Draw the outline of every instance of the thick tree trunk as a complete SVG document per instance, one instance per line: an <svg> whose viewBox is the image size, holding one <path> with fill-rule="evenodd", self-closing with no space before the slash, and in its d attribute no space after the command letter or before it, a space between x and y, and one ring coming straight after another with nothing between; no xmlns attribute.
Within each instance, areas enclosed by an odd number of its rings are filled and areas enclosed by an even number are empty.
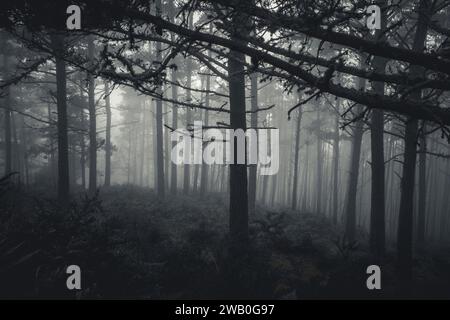
<svg viewBox="0 0 450 320"><path fill-rule="evenodd" d="M384 152L384 139L383 135L384 129L384 116L383 111L374 109L372 112L372 116L370 125L371 133L371 200L370 233L370 248L372 253L379 258L384 255L385 247L385 175ZM384 94L384 83L373 83L374 91L380 94ZM384 71L385 64L381 63L379 69L377 70Z"/></svg>
<svg viewBox="0 0 450 320"><path fill-rule="evenodd" d="M67 115L66 88L66 68L64 59L65 51L64 37L59 34L53 34L51 37L51 41L55 56L56 62L57 101L57 121L58 143L58 199L63 206L67 206L69 199L69 170L68 147Z"/></svg>
<svg viewBox="0 0 450 320"><path fill-rule="evenodd" d="M356 120L353 130L353 134L351 142L351 154L349 178L347 194L346 215L346 225L345 234L348 241L351 242L355 241L356 237L356 209L357 187L358 182L361 153L361 146L363 135L363 122L360 120ZM362 90L365 86L365 80L360 78L358 84L358 88ZM358 113L362 112L360 105L356 109Z"/></svg>
<svg viewBox="0 0 450 320"><path fill-rule="evenodd" d="M370 241L369 239L371 253L378 259L384 255L385 249L385 175L384 152L384 115L383 111L374 109L372 112L370 127L371 139L371 205L370 228ZM374 72L384 73L386 68L387 60L380 57L375 57L373 63ZM375 33L376 40L384 40L383 31L386 26L386 12L382 11L381 22L381 29ZM384 95L385 86L383 82L375 82L372 84L374 93Z"/></svg>
<svg viewBox="0 0 450 320"><path fill-rule="evenodd" d="M249 187L248 185L249 212L252 216L255 212L256 206L256 199L257 177L257 164L250 164L249 167ZM251 73L250 77L251 81L251 112L252 110L250 122L252 128L256 128L258 124L258 116L256 111L258 107L258 81L256 73ZM255 144L258 141L254 141Z"/></svg>
<svg viewBox="0 0 450 320"><path fill-rule="evenodd" d="M233 247L238 248L248 242L248 209L247 176L247 169L246 164L237 164L237 145L235 142L234 147L234 163L229 166L230 183L229 187L230 193L230 234ZM231 129L237 130L238 129L246 130L245 84L244 69L245 55L239 52L234 51L230 51L228 62L229 85L230 107L230 121Z"/></svg>
<svg viewBox="0 0 450 320"><path fill-rule="evenodd" d="M96 129L96 115L95 92L95 81L94 76L90 73L88 73L88 97L89 119L89 193L91 196L95 194L97 187L97 152ZM93 36L88 36L88 57L90 66L92 67L94 62L94 40Z"/></svg>
<svg viewBox="0 0 450 320"><path fill-rule="evenodd" d="M111 184L111 156L112 152L111 139L111 116L110 91L109 82L105 80L105 92L106 98L105 96L106 119L106 126L105 149L105 180L104 185L108 188Z"/></svg>
<svg viewBox="0 0 450 320"><path fill-rule="evenodd" d="M416 151L418 128L418 119L409 118L406 122L405 135L405 145L403 169L401 183L401 191L399 215L397 241L398 266L398 270L400 282L400 289L406 292L410 286L412 275L412 242L414 190L416 162ZM430 6L430 0L421 0L419 7L417 11L419 16L413 46L413 50L419 52L423 51L427 30L427 16ZM420 76L421 67L416 66L412 66L409 73L413 77ZM419 101L421 97L421 90L411 93L411 99Z"/></svg>

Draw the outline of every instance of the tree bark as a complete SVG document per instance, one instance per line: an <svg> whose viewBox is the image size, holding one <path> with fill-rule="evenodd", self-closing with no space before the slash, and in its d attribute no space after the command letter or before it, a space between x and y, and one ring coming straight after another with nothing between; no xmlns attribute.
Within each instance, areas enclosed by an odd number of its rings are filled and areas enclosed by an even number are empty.
<svg viewBox="0 0 450 320"><path fill-rule="evenodd" d="M92 196L95 194L97 187L97 152L96 129L96 114L95 91L95 80L93 75L89 71L88 76L88 98L89 120L89 195ZM94 63L94 39L92 35L88 37L88 56L90 67L92 67Z"/></svg>
<svg viewBox="0 0 450 320"><path fill-rule="evenodd" d="M383 111L374 109L372 112L370 127L371 137L371 198L370 235L370 248L373 255L380 259L384 255L385 247L385 175L384 152L384 138L383 134L384 130L384 116ZM373 84L374 91L384 94L384 83L377 82ZM381 62L377 70L384 70L385 63Z"/></svg>
<svg viewBox="0 0 450 320"><path fill-rule="evenodd" d="M424 122L422 131L420 135L420 143L419 152L420 150L419 159L419 182L418 209L417 232L417 239L418 245L423 245L425 241L425 216L427 187L426 184L426 155L427 147L425 131L426 131L426 125Z"/></svg>
<svg viewBox="0 0 450 320"><path fill-rule="evenodd" d="M333 224L337 226L338 220L338 202L339 192L338 188L339 184L339 158L340 150L339 121L340 117L339 110L339 101L337 107L338 111L335 120L334 136L333 141L333 210Z"/></svg>
<svg viewBox="0 0 450 320"><path fill-rule="evenodd" d="M157 195L162 199L165 195L165 190L164 167L164 159L163 136L163 122L162 103L162 99L156 99L156 136L157 170ZM156 44L156 60L162 63L161 42L157 41ZM161 0L156 0L156 12L159 17L162 13ZM158 95L162 95L162 82L160 82L157 88Z"/></svg>
<svg viewBox="0 0 450 320"><path fill-rule="evenodd" d="M319 105L316 105L317 109L317 125L316 130L317 128L317 143L316 147L317 155L316 163L317 167L317 171L316 192L316 213L320 216L323 214L322 209L322 191L323 169L322 148L321 125L320 110Z"/></svg>
<svg viewBox="0 0 450 320"><path fill-rule="evenodd" d="M11 125L11 115L10 106L11 102L10 91L10 87L8 86L3 90L4 98L3 96L4 110L4 128L5 150L5 164L4 171L5 175L11 174L12 170L12 148ZM5 44L5 48L3 54L3 59L4 77L7 78L9 73L9 62L7 50Z"/></svg>
<svg viewBox="0 0 450 320"><path fill-rule="evenodd" d="M257 177L257 164L249 164L249 185L248 192L249 206L249 214L253 215L255 213L256 205L256 199ZM252 110L250 122L252 128L256 128L258 124L258 116L256 111L258 107L258 78L256 73L250 73L251 87L251 112ZM258 143L255 140L254 143Z"/></svg>
<svg viewBox="0 0 450 320"><path fill-rule="evenodd" d="M66 85L66 67L64 59L65 51L66 50L63 36L59 34L51 34L51 43L53 48L56 61L57 102L57 121L58 143L58 196L59 202L66 207L69 200L69 169L68 146L67 116Z"/></svg>
<svg viewBox="0 0 450 320"><path fill-rule="evenodd" d="M357 120L354 127L353 132L353 136L351 142L352 145L351 150L351 157L349 178L349 182L347 194L348 194L346 208L346 226L345 233L347 241L351 242L355 241L356 237L356 206L357 188L359 173L360 162L361 152L361 146L363 135L363 123L361 120ZM360 78L358 83L359 88L364 88L365 84L365 80ZM361 106L358 106L357 110L361 113Z"/></svg>
<svg viewBox="0 0 450 320"><path fill-rule="evenodd" d="M248 205L247 172L246 164L237 164L237 145L235 142L234 147L234 161L229 167L230 185L229 183L230 201L230 233L232 246L237 249L248 242ZM239 129L246 130L245 79L245 69L244 71L245 56L243 53L231 50L229 53L228 66L230 106L230 121L231 129L235 130ZM242 30L242 16L235 16L233 25L236 33Z"/></svg>
<svg viewBox="0 0 450 320"><path fill-rule="evenodd" d="M295 141L294 160L293 177L292 200L291 206L292 210L296 210L297 208L298 196L297 198L298 190L299 167L299 162L300 140L300 132L301 128L302 112L299 108L298 113L296 120L295 135Z"/></svg>
<svg viewBox="0 0 450 320"><path fill-rule="evenodd" d="M111 137L111 116L110 91L109 82L105 79L105 92L106 98L105 96L106 119L106 126L105 149L105 180L104 185L108 188L111 184L111 156L112 152Z"/></svg>
<svg viewBox="0 0 450 320"><path fill-rule="evenodd" d="M85 100L83 88L83 75L84 74L80 73L80 97L82 102L80 108L79 113L81 125L81 128L83 131L80 135L80 159L81 177L82 189L85 190L86 188L86 148L84 130L85 130L86 126L85 121Z"/></svg>
<svg viewBox="0 0 450 320"><path fill-rule="evenodd" d="M407 292L412 279L412 239L413 217L413 202L415 178L416 160L416 151L418 128L418 119L409 117L406 122L404 159L401 183L401 190L397 240L398 269L400 288L402 291ZM417 11L419 16L413 46L413 51L418 52L423 51L427 30L427 16L430 5L429 0L421 0ZM410 68L410 76L417 76L421 73L421 68L415 65ZM421 97L421 89L410 94L412 99L419 101Z"/></svg>

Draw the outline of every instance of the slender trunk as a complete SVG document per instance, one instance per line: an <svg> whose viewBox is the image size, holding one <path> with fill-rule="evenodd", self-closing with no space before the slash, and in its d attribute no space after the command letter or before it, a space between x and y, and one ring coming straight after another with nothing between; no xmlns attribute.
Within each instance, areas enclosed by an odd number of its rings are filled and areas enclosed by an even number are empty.
<svg viewBox="0 0 450 320"><path fill-rule="evenodd" d="M131 140L131 128L129 128L128 131L128 148L127 165L127 183L129 186L130 182L131 166L131 151L132 147Z"/></svg>
<svg viewBox="0 0 450 320"><path fill-rule="evenodd" d="M208 189L208 175L209 167L203 160L202 165L201 174L200 191L200 195L203 197L206 193ZM204 110L204 125L207 126L209 125L209 119L208 110ZM208 74L206 81L206 91L210 90L210 77ZM207 92L205 99L205 106L209 108L209 95ZM206 146L203 141L203 148Z"/></svg>
<svg viewBox="0 0 450 320"><path fill-rule="evenodd" d="M293 180L292 199L291 208L294 210L298 209L297 208L297 195L298 191L299 161L300 139L301 122L302 118L302 113L301 109L299 109L296 121L295 134L294 160L293 175Z"/></svg>
<svg viewBox="0 0 450 320"><path fill-rule="evenodd" d="M54 131L51 123L53 120L51 109L51 105L49 102L47 110L49 123L48 127L49 141L50 146L49 165L49 169L51 176L51 180L52 186L56 188L57 187L57 183L55 165L55 156L54 135Z"/></svg>
<svg viewBox="0 0 450 320"><path fill-rule="evenodd" d="M111 116L110 91L109 82L105 80L105 92L106 98L105 96L106 119L106 128L105 151L105 180L104 185L108 188L111 184L111 156L112 152L111 139Z"/></svg>
<svg viewBox="0 0 450 320"><path fill-rule="evenodd" d="M10 88L8 85L4 90L3 94L5 95L3 99L4 103L4 127L5 149L5 175L12 173L12 148L11 125L11 117L10 104L11 100L10 95ZM4 51L3 56L4 77L7 78L9 71L9 67L8 54Z"/></svg>
<svg viewBox="0 0 450 320"><path fill-rule="evenodd" d="M163 127L162 100L157 98L156 103L156 145L157 167L157 194L160 198L164 198L165 194L164 164L163 132ZM156 44L156 60L162 63L161 42L157 41ZM156 0L156 12L157 16L161 16L162 12L161 0ZM157 94L162 96L162 82L160 82L157 88Z"/></svg>
<svg viewBox="0 0 450 320"><path fill-rule="evenodd" d="M338 202L339 192L338 188L339 182L339 156L340 152L339 147L340 140L339 131L339 117L340 119L339 112L336 114L334 133L333 146L333 203L332 207L333 213L333 224L337 226L338 220ZM337 107L338 111L339 111L339 104Z"/></svg>
<svg viewBox="0 0 450 320"><path fill-rule="evenodd" d="M425 131L426 129L426 125L427 124L423 123L423 129L420 135L420 143L419 152L420 150L419 159L419 191L418 200L419 198L418 207L417 235L417 241L419 245L423 245L425 241L425 219L426 197L427 192L426 189L426 154L427 148Z"/></svg>
<svg viewBox="0 0 450 320"><path fill-rule="evenodd" d="M175 101L172 105L172 128L175 130L178 126L178 110L176 102L178 98L178 87L174 84L178 82L177 75L177 68L173 68L171 72L172 90L171 95L172 93L172 100ZM172 162L171 165L171 181L170 186L171 194L176 196L177 190L177 165ZM169 0L169 16L171 23L175 22L175 15L174 0ZM177 143L176 141L173 141L171 145L172 149L176 147ZM174 62L176 65L180 64L178 60L175 56ZM171 34L173 42L175 39L175 34Z"/></svg>
<svg viewBox="0 0 450 320"><path fill-rule="evenodd" d="M141 101L141 111L142 119L141 130L142 134L140 142L141 143L140 150L141 150L140 157L140 162L139 166L140 170L139 179L139 185L142 186L144 185L144 174L145 152L145 147L146 129L147 123L146 118L145 101Z"/></svg>
<svg viewBox="0 0 450 320"><path fill-rule="evenodd" d="M86 127L85 120L85 101L82 87L83 83L83 79L80 79L80 96L82 100L82 104L80 108L80 118L82 131L80 135L80 157L81 177L82 187L84 191L86 188L86 149L85 136L84 131Z"/></svg>
<svg viewBox="0 0 450 320"><path fill-rule="evenodd" d="M309 144L310 143L306 142L305 159L303 179L303 183L302 184L303 186L302 203L301 207L302 211L306 211L308 207L308 192L309 188L308 184L309 180L308 178L309 172Z"/></svg>
<svg viewBox="0 0 450 320"><path fill-rule="evenodd" d="M186 66L186 77L187 75L186 87L188 88L186 91L186 99L189 104L191 101L191 92L190 88L192 84L192 61L190 57L187 57ZM188 194L190 189L190 169L192 167L188 164L184 164L184 169L183 192L184 194ZM186 112L186 125L187 127L191 125L192 119L191 109L187 107ZM193 20L192 15L190 15L188 25L189 23L189 29L193 29ZM192 152L189 149L188 152Z"/></svg>
<svg viewBox="0 0 450 320"><path fill-rule="evenodd" d="M316 201L316 212L319 216L322 215L322 190L323 168L322 145L321 129L321 125L320 110L318 105L317 107L317 160L316 164L317 168Z"/></svg>
<svg viewBox="0 0 450 320"><path fill-rule="evenodd" d="M92 73L88 73L88 96L89 118L89 193L91 196L95 194L97 186L97 159L96 124L96 116L95 93L95 81L94 77ZM90 66L92 67L94 62L94 40L93 36L88 36L88 57Z"/></svg>
<svg viewBox="0 0 450 320"><path fill-rule="evenodd" d="M169 146L170 142L170 138L169 131L167 127L163 127L164 137L164 170L165 176L164 174L165 182L165 189L168 190L170 181L169 178L169 172L171 151ZM164 115L164 123L166 126L170 126L169 120L167 103L163 103L163 110L165 110Z"/></svg>

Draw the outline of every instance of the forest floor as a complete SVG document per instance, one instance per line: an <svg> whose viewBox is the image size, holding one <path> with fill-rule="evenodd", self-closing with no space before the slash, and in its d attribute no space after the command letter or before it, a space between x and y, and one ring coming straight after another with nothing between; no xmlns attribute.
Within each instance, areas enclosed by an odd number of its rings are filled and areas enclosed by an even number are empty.
<svg viewBox="0 0 450 320"><path fill-rule="evenodd" d="M366 286L366 267L372 263L367 251L367 236L360 232L360 244L348 245L341 236L343 232L324 219L311 214L280 210L272 211L259 207L250 222L250 246L239 260L228 250L227 227L228 223L227 200L223 195L209 194L203 198L199 196L169 196L163 201L158 200L151 190L137 187L115 186L101 191L97 197L89 199L82 195L65 212L42 190L19 190L16 186L0 192L0 297L42 297L74 298L74 293L66 288L66 266L73 264L79 265L82 271L82 290L75 295L82 298L137 298L160 299L265 298L288 299L323 298L380 298L403 297L396 294L395 249L390 247L382 266L382 290L368 290ZM450 298L450 247L429 247L421 253L415 253L414 280L410 296L420 298Z"/></svg>

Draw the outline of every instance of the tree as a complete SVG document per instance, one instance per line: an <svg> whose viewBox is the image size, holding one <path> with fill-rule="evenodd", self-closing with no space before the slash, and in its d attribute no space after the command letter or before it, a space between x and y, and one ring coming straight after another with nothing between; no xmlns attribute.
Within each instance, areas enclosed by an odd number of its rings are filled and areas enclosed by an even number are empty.
<svg viewBox="0 0 450 320"><path fill-rule="evenodd" d="M297 202L298 202L297 198L298 190L299 162L300 140L301 121L302 117L302 112L300 108L296 119L295 135L294 160L293 184L292 195L292 201L291 208L294 210L298 209L297 208Z"/></svg>
<svg viewBox="0 0 450 320"><path fill-rule="evenodd" d="M257 164L249 164L249 175L248 179L249 183L248 193L249 205L249 214L255 214L256 204L256 198L257 176ZM256 73L250 73L251 87L251 109L252 113L251 114L250 124L252 128L257 128L258 124L258 116L257 112L258 104L258 77Z"/></svg>
<svg viewBox="0 0 450 320"><path fill-rule="evenodd" d="M96 137L97 133L96 116L95 88L95 81L94 76L92 72L88 72L88 100L89 122L89 193L91 196L94 195L97 189L97 141ZM88 37L88 57L90 68L94 68L94 39L92 35Z"/></svg>
<svg viewBox="0 0 450 320"><path fill-rule="evenodd" d="M156 140L157 174L157 193L159 197L163 198L165 195L164 163L163 133L163 122L162 103L162 99L156 99ZM159 64L162 60L161 48L161 42L156 42L156 60ZM156 12L159 17L162 13L161 0L156 0ZM157 94L162 96L162 82L161 80L157 88Z"/></svg>
<svg viewBox="0 0 450 320"><path fill-rule="evenodd" d="M358 180L361 154L361 146L364 130L364 125L363 121L359 119L355 123L352 133L351 148L351 157L347 196L346 213L346 223L345 234L349 242L355 241L356 237L356 201ZM358 88L364 88L365 84L365 80L359 79ZM362 113L362 106L357 106L357 113Z"/></svg>
<svg viewBox="0 0 450 320"><path fill-rule="evenodd" d="M111 156L112 152L111 137L111 111L110 96L111 92L110 90L109 83L106 79L104 83L105 89L105 97L106 119L106 127L105 150L105 180L104 185L108 188L111 184Z"/></svg>
<svg viewBox="0 0 450 320"><path fill-rule="evenodd" d="M339 162L340 150L339 145L340 141L339 122L340 116L339 112L340 100L338 100L336 108L337 108L335 120L334 132L333 143L333 209L332 218L335 225L338 223L338 209L339 193L338 195L339 189L338 190L339 183Z"/></svg>
<svg viewBox="0 0 450 320"><path fill-rule="evenodd" d="M371 205L370 228L370 250L375 257L380 258L384 255L385 247L385 186L384 141L384 112L378 108L372 111L370 126L371 152ZM381 57L374 57L373 62L373 68L375 72L384 73L386 68L387 60ZM386 25L386 12L383 11L381 18L381 29L374 34L376 39L384 40L384 32ZM374 92L380 95L384 95L385 86L383 82L373 82L372 87Z"/></svg>
<svg viewBox="0 0 450 320"><path fill-rule="evenodd" d="M410 285L412 277L412 239L413 217L413 201L416 165L416 151L418 128L418 122L417 118L407 117L404 137L405 143L403 171L401 181L401 194L398 225L397 242L398 270L401 290L406 290ZM428 28L426 20L429 12L431 8L429 0L421 0L417 11L418 15L418 21L412 49L416 52L422 52ZM409 72L411 76L418 76L422 69L418 66L412 66ZM412 99L420 100L421 96L421 89L411 92Z"/></svg>
<svg viewBox="0 0 450 320"><path fill-rule="evenodd" d="M234 141L233 163L229 165L230 185L230 224L231 246L237 249L240 248L248 242L248 200L247 177L247 168L246 164L238 164L237 143ZM235 131L239 129L246 131L246 123L245 82L245 71L244 67L245 55L241 52L230 49L228 61L229 89L230 113L230 127ZM235 14L233 17L233 32L231 36L232 41L242 32L244 32L244 27L247 19L244 15Z"/></svg>
<svg viewBox="0 0 450 320"><path fill-rule="evenodd" d="M4 90L3 94L4 114L4 130L5 152L5 164L4 171L5 177L12 172L12 151L11 128L11 113L10 109L11 101L11 95L10 88L8 85ZM3 47L3 76L6 80L9 75L9 65L10 61L9 57L7 41L4 36L2 37Z"/></svg>
<svg viewBox="0 0 450 320"><path fill-rule="evenodd" d="M58 144L58 199L63 206L67 205L69 198L69 170L68 147L67 115L66 88L66 65L64 59L66 54L66 50L64 40L64 36L58 33L54 33L50 36L56 63L57 103L57 122Z"/></svg>

